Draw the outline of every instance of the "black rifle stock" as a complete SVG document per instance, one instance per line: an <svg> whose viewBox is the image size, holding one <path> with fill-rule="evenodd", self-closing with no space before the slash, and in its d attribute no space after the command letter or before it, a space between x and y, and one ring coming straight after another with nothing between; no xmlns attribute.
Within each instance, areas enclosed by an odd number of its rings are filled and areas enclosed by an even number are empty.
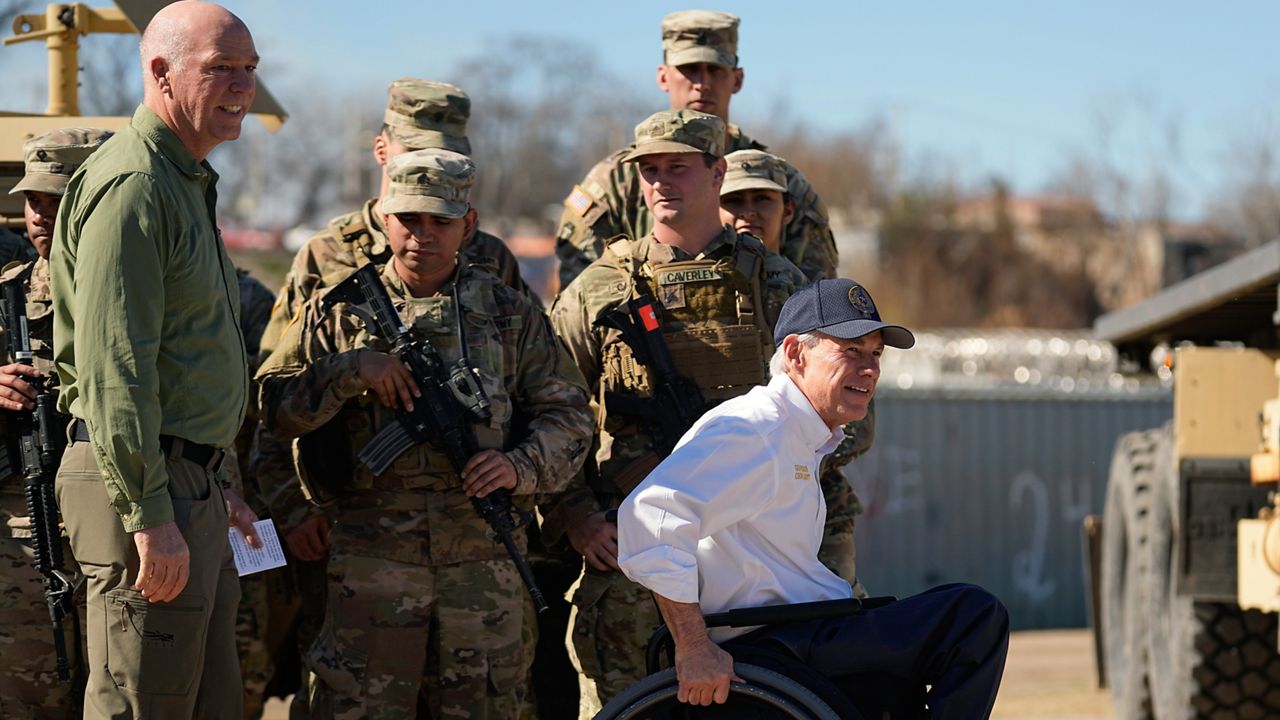
<svg viewBox="0 0 1280 720"><path fill-rule="evenodd" d="M55 393L47 388L45 378L23 376L24 380L36 390L35 409L16 412L14 416L29 520L31 525L34 567L43 577L44 590L52 624L57 661L57 671L60 681L71 681L71 671L63 629L63 620L69 617L75 630L76 654L79 661L79 624L73 598L76 585L65 572L58 510L54 493L54 475L58 461L59 435L66 427L55 410ZM14 362L34 366L26 313L26 298L22 287L23 277L4 283L1 302L9 341L9 350Z"/></svg>
<svg viewBox="0 0 1280 720"><path fill-rule="evenodd" d="M654 449L660 459L668 456L682 436L704 412L706 404L698 385L678 373L662 333L658 305L652 296L643 294L600 316L596 324L618 330L637 361L651 370L653 397L647 399L613 391L605 391L606 409L611 413L639 418L647 422L654 431L657 444Z"/></svg>
<svg viewBox="0 0 1280 720"><path fill-rule="evenodd" d="M396 310L373 264L366 264L333 288L325 297L326 308L337 302L347 302L351 311L364 321L370 332L391 343L391 353L408 367L422 393L412 411L396 410L396 421L379 431L359 455L359 459L376 475L381 474L405 451L421 442L434 441L460 477L465 464L481 450L470 426L470 422L487 422L491 416L490 406L476 374L464 357L452 366L447 366L429 340L413 338ZM528 522L528 518L513 508L509 490L499 489L482 498L470 498L474 507L505 547L526 586L538 612L546 611L547 605L528 564L515 545L513 532Z"/></svg>

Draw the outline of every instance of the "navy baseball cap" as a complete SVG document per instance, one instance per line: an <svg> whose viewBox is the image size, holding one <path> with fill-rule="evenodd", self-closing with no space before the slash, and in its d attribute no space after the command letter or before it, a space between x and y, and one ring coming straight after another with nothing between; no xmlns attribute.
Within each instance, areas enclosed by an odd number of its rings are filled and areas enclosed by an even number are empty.
<svg viewBox="0 0 1280 720"><path fill-rule="evenodd" d="M779 346L786 336L817 331L837 338L854 339L876 331L881 331L885 345L905 349L912 347L915 341L913 334L904 327L883 322L870 295L864 287L852 280L841 278L818 280L795 293L784 304L774 330L775 346Z"/></svg>

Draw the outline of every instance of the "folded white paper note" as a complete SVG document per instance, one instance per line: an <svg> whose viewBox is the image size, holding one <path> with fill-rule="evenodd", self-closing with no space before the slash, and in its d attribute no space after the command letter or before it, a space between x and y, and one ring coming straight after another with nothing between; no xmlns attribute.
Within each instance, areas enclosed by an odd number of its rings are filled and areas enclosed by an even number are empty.
<svg viewBox="0 0 1280 720"><path fill-rule="evenodd" d="M286 565L286 560L275 528L270 518L253 523L263 547L257 550L250 546L241 531L234 527L229 528L229 540L238 574L242 576Z"/></svg>

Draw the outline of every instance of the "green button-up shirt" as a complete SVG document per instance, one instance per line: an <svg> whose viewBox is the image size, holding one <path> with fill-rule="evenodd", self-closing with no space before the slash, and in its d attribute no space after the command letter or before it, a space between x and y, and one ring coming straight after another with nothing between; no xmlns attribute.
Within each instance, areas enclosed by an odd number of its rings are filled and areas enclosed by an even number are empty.
<svg viewBox="0 0 1280 720"><path fill-rule="evenodd" d="M139 106L128 128L112 137L74 174L61 203L50 260L54 295L54 358L62 382L59 409L86 421L110 497L128 533L170 521L174 516L160 440L162 434L223 448L230 446L244 417L249 384L244 343L239 327L238 280L214 222L217 175L207 162L198 162L168 127L149 109Z"/></svg>

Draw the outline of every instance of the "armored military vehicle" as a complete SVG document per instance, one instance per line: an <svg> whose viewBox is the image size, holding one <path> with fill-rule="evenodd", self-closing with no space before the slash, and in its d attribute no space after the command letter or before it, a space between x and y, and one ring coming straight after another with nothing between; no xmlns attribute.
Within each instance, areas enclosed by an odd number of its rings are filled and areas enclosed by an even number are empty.
<svg viewBox="0 0 1280 720"><path fill-rule="evenodd" d="M1098 338L1114 343L1123 357L1148 362L1173 384L1173 419L1163 427L1127 434L1118 440L1113 458L1093 577L1100 604L1094 616L1102 663L1118 718L1280 718L1280 655L1277 651L1277 613L1280 609L1280 524L1276 494L1280 468L1280 383L1277 374L1280 345L1280 243L1279 239L1172 286L1141 303L1100 317L1094 326Z"/></svg>

